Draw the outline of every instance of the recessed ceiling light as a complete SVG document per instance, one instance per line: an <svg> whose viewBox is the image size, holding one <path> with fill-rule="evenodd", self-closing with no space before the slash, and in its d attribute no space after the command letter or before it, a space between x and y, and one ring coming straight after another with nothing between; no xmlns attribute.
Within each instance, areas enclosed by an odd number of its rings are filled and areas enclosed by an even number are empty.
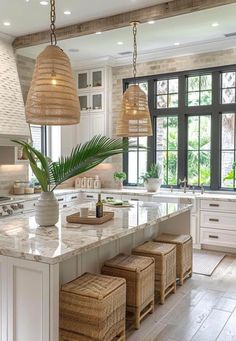
<svg viewBox="0 0 236 341"><path fill-rule="evenodd" d="M148 24L154 24L156 22L154 20L150 20L149 22L148 20Z"/></svg>
<svg viewBox="0 0 236 341"><path fill-rule="evenodd" d="M121 41L118 41L117 44L118 45L122 45L125 44Z"/></svg>
<svg viewBox="0 0 236 341"><path fill-rule="evenodd" d="M175 46L179 46L181 44L179 42L175 42L174 44Z"/></svg>
<svg viewBox="0 0 236 341"><path fill-rule="evenodd" d="M103 32L99 31L94 34L98 35L103 34L101 33Z"/></svg>
<svg viewBox="0 0 236 341"><path fill-rule="evenodd" d="M43 7L44 6L48 5L48 1L40 1L40 3Z"/></svg>
<svg viewBox="0 0 236 341"><path fill-rule="evenodd" d="M71 48L67 50L70 51L68 52L75 53L79 52L79 49L75 48Z"/></svg>
<svg viewBox="0 0 236 341"><path fill-rule="evenodd" d="M211 26L214 27L218 27L219 25L219 23L218 22L214 22L214 24L213 22Z"/></svg>
<svg viewBox="0 0 236 341"><path fill-rule="evenodd" d="M6 26L10 26L12 24L8 21L6 21L2 23L4 24L2 25Z"/></svg>
<svg viewBox="0 0 236 341"><path fill-rule="evenodd" d="M64 12L65 15L70 15L71 13L71 11L67 10L65 11Z"/></svg>

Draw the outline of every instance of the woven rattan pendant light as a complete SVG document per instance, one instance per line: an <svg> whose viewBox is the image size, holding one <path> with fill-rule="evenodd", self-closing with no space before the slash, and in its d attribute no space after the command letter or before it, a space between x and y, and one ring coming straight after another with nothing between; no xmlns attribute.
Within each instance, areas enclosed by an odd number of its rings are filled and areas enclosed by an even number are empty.
<svg viewBox="0 0 236 341"><path fill-rule="evenodd" d="M118 117L117 122L116 131L116 135L122 137L133 137L152 136L152 127L148 105L148 100L146 95L136 82L136 73L137 51L137 41L136 37L137 33L137 22L132 23L133 27L134 46L133 59L133 66L134 84L130 85L123 95L122 105L122 109Z"/></svg>
<svg viewBox="0 0 236 341"><path fill-rule="evenodd" d="M73 76L69 58L57 45L55 30L55 20L56 16L55 11L55 0L50 0L51 10L51 45L47 46L45 49L37 58L32 80L26 103L26 120L28 123L40 125L70 125L80 123L80 106L75 83Z"/></svg>

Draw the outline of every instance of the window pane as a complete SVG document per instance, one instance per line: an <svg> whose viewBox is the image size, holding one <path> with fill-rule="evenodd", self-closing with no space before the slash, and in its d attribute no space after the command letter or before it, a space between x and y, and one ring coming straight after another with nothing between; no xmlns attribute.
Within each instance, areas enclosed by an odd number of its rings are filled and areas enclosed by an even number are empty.
<svg viewBox="0 0 236 341"><path fill-rule="evenodd" d="M224 104L235 103L235 90L234 88L231 88L227 89L223 89L222 92L222 103Z"/></svg>
<svg viewBox="0 0 236 341"><path fill-rule="evenodd" d="M188 105L191 106L198 106L200 104L199 101L199 92L192 92L188 94Z"/></svg>
<svg viewBox="0 0 236 341"><path fill-rule="evenodd" d="M225 177L234 169L232 168L234 161L234 152L222 152L221 161L222 168L221 171L221 186L227 188L233 188L234 186L235 179L225 179ZM234 174L233 172L232 174Z"/></svg>
<svg viewBox="0 0 236 341"><path fill-rule="evenodd" d="M33 145L34 148L42 152L42 127L40 126L35 125L31 125L31 130Z"/></svg>
<svg viewBox="0 0 236 341"><path fill-rule="evenodd" d="M144 151L139 151L139 161L138 177L138 181L136 182L139 182L140 176L146 172L147 170L147 151L145 150L146 151L142 150ZM147 137L140 137L139 140L139 145L147 147Z"/></svg>
<svg viewBox="0 0 236 341"><path fill-rule="evenodd" d="M178 107L178 94L171 94L170 96L169 94L168 103L168 107L170 108L174 108Z"/></svg>
<svg viewBox="0 0 236 341"><path fill-rule="evenodd" d="M199 186L203 184L210 187L211 175L211 121L211 117L207 115L202 116L192 116L188 117L188 181L189 185L195 185Z"/></svg>
<svg viewBox="0 0 236 341"><path fill-rule="evenodd" d="M136 152L132 152L128 153L128 183L133 184L138 184L139 182L140 176L143 174L147 171L147 150L140 150ZM136 145L147 147L147 137L142 137L138 138L129 138L129 141Z"/></svg>
<svg viewBox="0 0 236 341"><path fill-rule="evenodd" d="M235 114L231 113L226 113L228 114L222 114L222 149L234 149L234 145L235 127Z"/></svg>
<svg viewBox="0 0 236 341"><path fill-rule="evenodd" d="M162 167L162 180L164 185L177 185L177 175L178 153L177 151L178 147L178 119L176 116L170 117L158 117L156 120L156 135L157 139L156 144L157 147L156 160Z"/></svg>
<svg viewBox="0 0 236 341"><path fill-rule="evenodd" d="M212 92L210 91L201 91L200 94L200 105L211 105L212 103Z"/></svg>
<svg viewBox="0 0 236 341"><path fill-rule="evenodd" d="M141 82L143 83L139 83L139 87L144 91L147 96L148 94L148 83L146 82Z"/></svg>
<svg viewBox="0 0 236 341"><path fill-rule="evenodd" d="M222 73L222 88L226 88L235 87L236 83L235 85L235 72L225 72L227 73Z"/></svg>
<svg viewBox="0 0 236 341"><path fill-rule="evenodd" d="M169 82L169 91L170 95L172 93L178 93L178 79L170 79Z"/></svg>
<svg viewBox="0 0 236 341"><path fill-rule="evenodd" d="M188 77L188 90L189 92L194 91L199 91L199 76L194 76L192 77Z"/></svg>
<svg viewBox="0 0 236 341"><path fill-rule="evenodd" d="M211 90L212 88L212 75L203 75L202 77L201 75L200 82L200 89L203 90Z"/></svg>
<svg viewBox="0 0 236 341"><path fill-rule="evenodd" d="M157 96L157 108L167 108L167 95L159 95L161 96Z"/></svg>
<svg viewBox="0 0 236 341"><path fill-rule="evenodd" d="M167 80L160 80L162 81L157 81L157 94L167 94L168 90L167 92Z"/></svg>

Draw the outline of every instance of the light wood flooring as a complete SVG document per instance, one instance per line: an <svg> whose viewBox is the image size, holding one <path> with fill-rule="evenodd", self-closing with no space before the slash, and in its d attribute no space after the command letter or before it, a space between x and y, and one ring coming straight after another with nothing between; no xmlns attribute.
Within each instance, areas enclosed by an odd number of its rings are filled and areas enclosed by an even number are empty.
<svg viewBox="0 0 236 341"><path fill-rule="evenodd" d="M154 313L141 322L141 327L137 332L133 329L127 331L127 341L216 341L236 341L236 256L231 255L227 255L219 265L211 277L194 274L192 278L187 280L183 286L178 288L175 294L169 296L163 306L157 305Z"/></svg>

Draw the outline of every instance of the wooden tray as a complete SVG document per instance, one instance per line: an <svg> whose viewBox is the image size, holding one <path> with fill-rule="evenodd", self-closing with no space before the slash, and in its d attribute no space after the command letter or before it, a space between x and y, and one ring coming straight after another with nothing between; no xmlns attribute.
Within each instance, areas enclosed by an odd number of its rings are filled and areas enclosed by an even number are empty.
<svg viewBox="0 0 236 341"><path fill-rule="evenodd" d="M72 223L95 225L99 225L104 223L114 218L114 212L103 212L103 217L99 218L96 218L95 213L96 212L90 211L88 217L80 217L80 213L79 212L68 216L66 218L67 222Z"/></svg>

